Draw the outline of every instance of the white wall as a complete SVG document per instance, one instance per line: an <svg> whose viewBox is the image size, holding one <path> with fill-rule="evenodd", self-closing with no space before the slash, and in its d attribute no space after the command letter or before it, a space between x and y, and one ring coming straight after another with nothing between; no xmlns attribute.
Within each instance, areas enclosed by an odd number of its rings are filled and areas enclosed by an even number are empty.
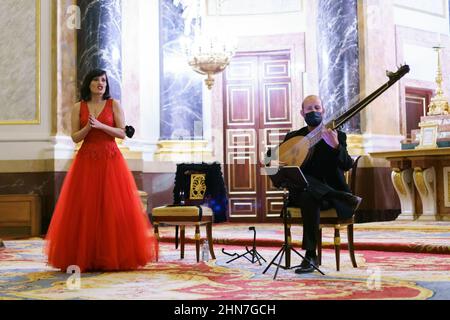
<svg viewBox="0 0 450 320"><path fill-rule="evenodd" d="M412 79L434 82L435 80L437 68L437 55L436 51L429 47L405 43L403 46L404 59L408 64L411 68L410 73L406 75L407 78Z"/></svg>
<svg viewBox="0 0 450 320"><path fill-rule="evenodd" d="M210 26L217 30L222 34L226 34L238 37L243 36L255 36L279 34L288 34L304 32L306 28L305 1L301 0L234 0L223 1L222 6L219 10L217 0L208 0L208 17Z"/></svg>
<svg viewBox="0 0 450 320"><path fill-rule="evenodd" d="M394 0L394 18L397 25L409 27L427 31L445 34L449 34L449 19L448 0Z"/></svg>
<svg viewBox="0 0 450 320"><path fill-rule="evenodd" d="M401 0L388 0L393 1L394 7L394 20L397 27L397 41L398 50L397 54L400 58L399 63L407 63L411 69L410 73L405 76L408 82L408 86L427 88L436 88L435 80L437 69L437 52L432 48L439 45L444 47L448 47L450 29L449 16L448 0L431 0L423 1ZM450 81L448 73L448 61L450 58L449 48L444 48L441 52L441 58L444 81L444 90L449 87L445 84Z"/></svg>

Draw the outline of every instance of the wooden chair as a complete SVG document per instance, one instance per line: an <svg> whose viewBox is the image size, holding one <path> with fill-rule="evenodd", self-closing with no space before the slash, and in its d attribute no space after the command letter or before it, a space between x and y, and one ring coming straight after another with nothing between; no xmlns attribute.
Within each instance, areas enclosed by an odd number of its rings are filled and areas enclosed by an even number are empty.
<svg viewBox="0 0 450 320"><path fill-rule="evenodd" d="M178 227L180 230L180 258L184 259L185 235L185 226L195 226L195 232L196 258L200 262L200 243L201 239L200 230L201 225L206 227L206 236L208 241L210 254L212 259L216 258L214 254L212 232L212 224L214 220L213 210L206 205L206 173L202 172L189 170L184 173L186 183L179 181L175 181L174 193L178 193L178 191L183 191L186 196L186 205L170 205L154 208L152 211L152 220L156 236L159 240L159 225L162 224L176 227L176 239L178 239Z"/></svg>
<svg viewBox="0 0 450 320"><path fill-rule="evenodd" d="M354 217L347 219L342 219L338 218L336 210L333 208L320 212L320 219L318 239L318 261L320 266L322 262L322 228L334 228L334 245L337 271L340 271L340 244L341 246L340 229L341 229L346 227L348 239L348 249L352 264L355 269L357 266L354 250ZM346 173L346 178L352 192L353 193L355 192L357 167L360 156L359 156L354 159L354 163L351 170ZM288 211L290 214L290 222L293 223L303 224L303 220L301 214L301 209L297 207L288 207ZM288 232L290 236L290 223Z"/></svg>

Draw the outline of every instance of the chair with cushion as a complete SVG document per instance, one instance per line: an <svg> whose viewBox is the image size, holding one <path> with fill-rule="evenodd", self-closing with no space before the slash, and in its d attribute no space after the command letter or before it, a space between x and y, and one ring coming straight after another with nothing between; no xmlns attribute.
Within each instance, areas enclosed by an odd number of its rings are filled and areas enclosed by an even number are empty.
<svg viewBox="0 0 450 320"><path fill-rule="evenodd" d="M346 226L348 239L348 248L353 267L357 269L357 265L354 250L354 216L349 219L342 219L338 218L336 210L332 208L320 212L320 219L318 239L318 261L320 266L322 262L322 228L334 228L334 245L337 271L340 271L340 247L341 243L340 230ZM351 170L346 173L346 178L352 192L353 193L355 192L357 167L360 156L354 159L354 163ZM288 207L288 211L290 215L290 223L294 223L303 224L301 213L301 209L297 207ZM287 232L290 234L290 224Z"/></svg>
<svg viewBox="0 0 450 320"><path fill-rule="evenodd" d="M200 259L200 243L201 239L200 230L201 225L206 227L206 237L208 241L211 258L215 259L213 246L212 229L213 222L221 222L226 220L226 207L227 203L226 194L222 173L220 168L220 164L215 163L211 164L202 163L200 164L178 164L173 192L174 196L174 204L153 208L152 213L152 220L156 235L159 240L159 225L176 226L175 242L177 249L178 243L178 228L180 231L180 258L184 259L185 235L186 226L195 226L195 231L196 258L198 263Z"/></svg>

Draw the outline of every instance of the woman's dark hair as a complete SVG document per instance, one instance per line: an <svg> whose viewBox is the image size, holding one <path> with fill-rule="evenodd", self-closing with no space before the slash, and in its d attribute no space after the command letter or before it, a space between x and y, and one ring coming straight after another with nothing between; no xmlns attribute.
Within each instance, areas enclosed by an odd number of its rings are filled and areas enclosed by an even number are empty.
<svg viewBox="0 0 450 320"><path fill-rule="evenodd" d="M80 91L80 96L81 100L88 101L91 99L91 94L90 85L93 79L104 75L106 76L106 83L107 83L105 92L103 96L103 100L107 100L111 98L109 90L110 90L108 78L105 70L99 69L93 69L86 75L83 81Z"/></svg>

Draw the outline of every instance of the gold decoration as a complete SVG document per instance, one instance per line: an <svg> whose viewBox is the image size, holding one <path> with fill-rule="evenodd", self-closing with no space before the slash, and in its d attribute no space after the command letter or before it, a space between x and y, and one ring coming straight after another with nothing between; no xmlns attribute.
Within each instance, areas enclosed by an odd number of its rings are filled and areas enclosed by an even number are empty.
<svg viewBox="0 0 450 320"><path fill-rule="evenodd" d="M437 148L435 149L418 149L402 150L396 151L376 152L372 152L368 154L374 158L378 158L389 159L406 157L433 156L450 156L450 148Z"/></svg>
<svg viewBox="0 0 450 320"><path fill-rule="evenodd" d="M426 187L425 180L422 168L418 167L414 168L414 174L416 186L419 192L425 197L428 195L428 191Z"/></svg>
<svg viewBox="0 0 450 320"><path fill-rule="evenodd" d="M419 123L419 127L421 128L420 133L420 138L419 145L414 149L429 149L438 148L437 142L438 134L438 123L434 122L423 122Z"/></svg>
<svg viewBox="0 0 450 320"><path fill-rule="evenodd" d="M349 154L353 156L360 155L365 155L364 144L364 139L362 135L360 134L348 134L347 137L347 149Z"/></svg>
<svg viewBox="0 0 450 320"><path fill-rule="evenodd" d="M171 161L179 163L182 162L208 162L213 160L212 148L208 148L208 140L160 140L157 145L157 149L155 153L155 161Z"/></svg>
<svg viewBox="0 0 450 320"><path fill-rule="evenodd" d="M203 200L206 192L205 174L192 174L191 176L190 195L189 199L194 200Z"/></svg>
<svg viewBox="0 0 450 320"><path fill-rule="evenodd" d="M192 53L188 61L189 66L191 66L193 70L200 74L208 76L205 80L205 84L207 85L208 89L212 89L215 81L213 75L222 72L229 64L234 53L231 51L214 51L213 40L205 40L205 42L209 42L210 44L207 48L212 49L203 53L201 47L196 53ZM205 51L205 48L202 49Z"/></svg>
<svg viewBox="0 0 450 320"><path fill-rule="evenodd" d="M341 240L340 237L335 237L334 240L334 244L338 246L341 244Z"/></svg>
<svg viewBox="0 0 450 320"><path fill-rule="evenodd" d="M443 47L439 45L432 48L436 50L438 57L438 67L436 79L437 87L436 95L432 98L429 106L429 110L428 115L443 115L448 114L450 110L448 102L444 94L442 87L443 81L441 63L440 52Z"/></svg>
<svg viewBox="0 0 450 320"><path fill-rule="evenodd" d="M402 181L400 169L395 168L392 173L393 181L396 188L401 195L406 196L406 190L403 181Z"/></svg>

